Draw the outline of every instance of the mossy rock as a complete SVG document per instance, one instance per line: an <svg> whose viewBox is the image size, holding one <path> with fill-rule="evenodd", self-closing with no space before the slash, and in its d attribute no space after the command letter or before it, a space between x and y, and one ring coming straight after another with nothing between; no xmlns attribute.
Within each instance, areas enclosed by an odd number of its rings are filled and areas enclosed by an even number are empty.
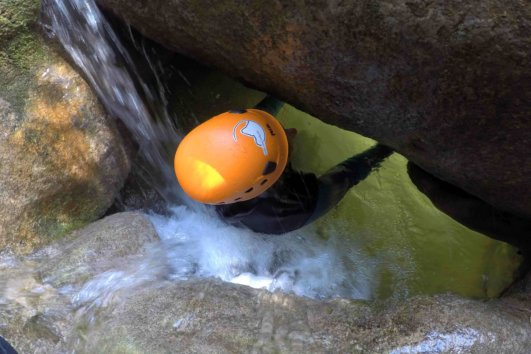
<svg viewBox="0 0 531 354"><path fill-rule="evenodd" d="M121 187L130 169L130 146L118 130L113 120L108 117L87 84L64 59L57 55L41 36L38 24L40 1L22 0L0 0L0 116L0 221L0 249L8 248L17 252L27 252L102 216L110 205Z"/></svg>

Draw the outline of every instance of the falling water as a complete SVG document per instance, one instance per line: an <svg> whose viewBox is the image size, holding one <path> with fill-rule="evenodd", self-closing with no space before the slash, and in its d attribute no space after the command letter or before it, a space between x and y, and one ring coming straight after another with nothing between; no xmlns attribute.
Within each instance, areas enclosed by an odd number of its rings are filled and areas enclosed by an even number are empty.
<svg viewBox="0 0 531 354"><path fill-rule="evenodd" d="M105 19L94 1L72 0L44 0L43 11L49 23L49 30L58 40L88 80L108 112L123 122L139 145L139 151L149 164L151 171L158 171L157 175L163 176L164 180L152 185L168 202L185 201L173 176L168 143L176 144L180 139L173 126L172 120L164 106L165 96L162 87L157 91L151 90L146 83L141 80L139 72L127 50L121 43L116 33ZM157 78L151 61L146 57L156 80ZM160 101L158 105L148 105L147 102Z"/></svg>

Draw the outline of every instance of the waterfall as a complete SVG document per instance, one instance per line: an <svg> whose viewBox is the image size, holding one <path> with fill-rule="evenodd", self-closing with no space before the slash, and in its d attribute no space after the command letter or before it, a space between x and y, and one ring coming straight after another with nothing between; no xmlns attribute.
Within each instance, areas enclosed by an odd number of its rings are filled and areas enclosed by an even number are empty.
<svg viewBox="0 0 531 354"><path fill-rule="evenodd" d="M184 196L176 182L172 166L172 151L168 151L168 144L176 146L180 138L174 126L173 121L165 107L164 90L151 63L146 56L155 78L159 84L157 93L141 80L140 75L135 63L111 26L105 19L94 1L90 0L44 0L42 6L45 19L49 22L48 31L58 40L89 82L100 100L110 114L123 122L139 146L139 152L149 165L148 171L156 171L156 176L162 176L162 181L152 185L167 202L185 201L190 205L190 200ZM162 102L151 106L147 104L148 100Z"/></svg>

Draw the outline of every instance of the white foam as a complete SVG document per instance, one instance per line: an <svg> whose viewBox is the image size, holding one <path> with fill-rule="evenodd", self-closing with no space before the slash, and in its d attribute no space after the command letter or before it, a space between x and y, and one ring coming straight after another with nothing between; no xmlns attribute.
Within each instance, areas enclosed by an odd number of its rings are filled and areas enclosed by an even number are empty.
<svg viewBox="0 0 531 354"><path fill-rule="evenodd" d="M334 232L326 241L319 238L312 226L280 236L263 235L228 225L209 213L197 212L184 206L171 208L171 216L151 215L150 218L161 238L161 247L171 267L171 277L177 279L186 279L192 277L214 277L226 281L274 291L279 290L313 298L342 297L367 299L371 297L373 265L369 260L359 255L355 250L354 242L349 240L349 248L344 248L345 242L337 239Z"/></svg>

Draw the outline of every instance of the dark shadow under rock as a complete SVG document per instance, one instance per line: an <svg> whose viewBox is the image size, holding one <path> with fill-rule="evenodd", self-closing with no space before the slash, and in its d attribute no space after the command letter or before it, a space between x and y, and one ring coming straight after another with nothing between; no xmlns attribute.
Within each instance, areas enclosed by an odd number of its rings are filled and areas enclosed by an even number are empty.
<svg viewBox="0 0 531 354"><path fill-rule="evenodd" d="M409 162L407 167L409 176L418 189L428 197L437 208L468 228L486 235L497 240L505 242L519 248L522 253L527 255L531 253L531 221L525 219L500 210L454 186L433 176L414 164Z"/></svg>

